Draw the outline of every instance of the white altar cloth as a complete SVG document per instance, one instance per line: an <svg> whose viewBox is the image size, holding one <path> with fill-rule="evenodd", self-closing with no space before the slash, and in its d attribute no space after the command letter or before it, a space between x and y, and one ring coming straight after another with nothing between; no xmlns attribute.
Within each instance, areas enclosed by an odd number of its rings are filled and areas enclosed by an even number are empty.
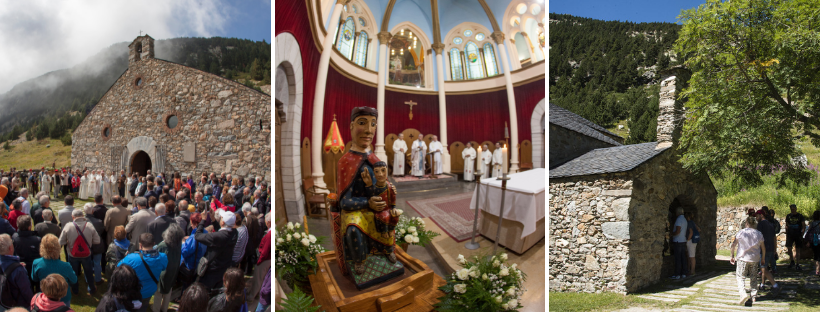
<svg viewBox="0 0 820 312"><path fill-rule="evenodd" d="M535 231L537 222L545 217L546 195L546 168L536 168L524 172L508 175L511 179L507 181L504 212L503 218L515 221L523 224L522 238L531 234ZM499 211L502 193L501 186L502 181L495 178L481 179L479 208L495 216L499 216ZM469 209L474 209L476 204L476 191L474 190Z"/></svg>

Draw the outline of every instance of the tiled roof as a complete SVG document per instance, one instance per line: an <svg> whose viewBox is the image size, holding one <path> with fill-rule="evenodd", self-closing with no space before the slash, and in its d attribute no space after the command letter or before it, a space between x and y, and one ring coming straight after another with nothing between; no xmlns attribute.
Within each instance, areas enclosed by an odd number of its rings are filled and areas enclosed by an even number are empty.
<svg viewBox="0 0 820 312"><path fill-rule="evenodd" d="M658 155L670 147L666 147L656 150L657 142L646 143L627 145L605 148L595 149L560 166L549 171L549 178L556 178L589 175L608 173L623 172L631 170L641 164Z"/></svg>
<svg viewBox="0 0 820 312"><path fill-rule="evenodd" d="M594 123L578 115L556 105L550 102L549 107L549 123L565 128L613 145L618 146L622 145L607 135L617 136L617 135Z"/></svg>

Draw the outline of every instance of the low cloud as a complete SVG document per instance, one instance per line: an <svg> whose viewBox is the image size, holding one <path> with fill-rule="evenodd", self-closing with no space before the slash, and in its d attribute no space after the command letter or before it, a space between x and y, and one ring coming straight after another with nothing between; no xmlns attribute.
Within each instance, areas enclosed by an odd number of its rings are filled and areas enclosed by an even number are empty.
<svg viewBox="0 0 820 312"><path fill-rule="evenodd" d="M0 94L5 93L16 84L52 71L77 65L103 49L119 42L130 42L142 32L156 39L179 37L206 37L224 35L228 23L237 12L226 0L151 0L135 1L113 0L88 1L76 0L27 0L23 1L1 1L0 10Z"/></svg>

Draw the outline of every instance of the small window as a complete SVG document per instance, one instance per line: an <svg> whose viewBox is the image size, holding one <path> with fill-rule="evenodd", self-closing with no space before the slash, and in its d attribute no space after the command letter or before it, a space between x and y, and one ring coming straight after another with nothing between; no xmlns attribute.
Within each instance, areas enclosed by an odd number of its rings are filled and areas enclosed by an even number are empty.
<svg viewBox="0 0 820 312"><path fill-rule="evenodd" d="M141 85L143 81L142 78L137 78L136 82L134 83L138 86L142 86Z"/></svg>
<svg viewBox="0 0 820 312"><path fill-rule="evenodd" d="M364 19L360 17L359 19L360 25L364 27L365 25L366 27L366 23Z"/></svg>
<svg viewBox="0 0 820 312"><path fill-rule="evenodd" d="M520 17L516 16L512 18L511 17L510 24L514 27L518 27L520 24Z"/></svg>
<svg viewBox="0 0 820 312"><path fill-rule="evenodd" d="M176 115L172 115L167 119L166 124L169 129L174 129L177 127L178 123L178 118Z"/></svg>
<svg viewBox="0 0 820 312"><path fill-rule="evenodd" d="M106 137L110 137L110 127L106 127L104 130L103 136L104 135Z"/></svg>
<svg viewBox="0 0 820 312"><path fill-rule="evenodd" d="M524 14L527 10L527 5L523 3L520 3L516 8L516 12L519 14Z"/></svg>
<svg viewBox="0 0 820 312"><path fill-rule="evenodd" d="M462 38L458 37L456 37L453 39L453 43L458 45L462 43Z"/></svg>
<svg viewBox="0 0 820 312"><path fill-rule="evenodd" d="M534 15L538 15L541 11L541 6L540 6L537 4L532 4L530 8L530 12Z"/></svg>
<svg viewBox="0 0 820 312"><path fill-rule="evenodd" d="M485 39L485 35L482 33L478 33L475 37L476 40L481 41Z"/></svg>
<svg viewBox="0 0 820 312"><path fill-rule="evenodd" d="M464 36L466 37L470 37L472 35L472 31L468 29L469 30L465 30L463 33Z"/></svg>

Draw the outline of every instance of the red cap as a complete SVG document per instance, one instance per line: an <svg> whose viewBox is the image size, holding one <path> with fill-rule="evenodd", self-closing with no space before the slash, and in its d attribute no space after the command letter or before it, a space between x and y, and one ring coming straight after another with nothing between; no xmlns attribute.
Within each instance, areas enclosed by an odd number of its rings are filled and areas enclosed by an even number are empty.
<svg viewBox="0 0 820 312"><path fill-rule="evenodd" d="M764 211L762 210L757 210L755 214L760 215L765 215Z"/></svg>

